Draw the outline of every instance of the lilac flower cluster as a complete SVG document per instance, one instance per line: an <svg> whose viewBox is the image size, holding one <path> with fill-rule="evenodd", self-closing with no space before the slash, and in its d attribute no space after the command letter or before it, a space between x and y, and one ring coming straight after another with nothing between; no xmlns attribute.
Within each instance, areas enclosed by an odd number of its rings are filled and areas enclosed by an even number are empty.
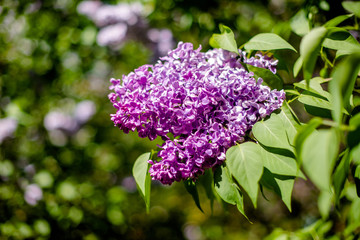
<svg viewBox="0 0 360 240"><path fill-rule="evenodd" d="M247 72L241 64L242 60L250 64L271 69L275 66L275 62L261 55L248 59L241 53L242 57L224 50L218 49L211 50L205 53L200 52L201 48L193 49L193 44L180 42L177 48L171 51L154 65L144 65L120 79L111 79L112 86L109 88L115 92L109 93L109 98L117 110L116 114L111 114L111 118L115 125L126 133L137 130L140 137L148 137L151 141L160 135L164 141L158 154L160 161L148 160L151 165L149 172L153 180L158 180L165 184L190 178L194 179L204 173L205 169L220 165L224 162L226 150L238 142L242 142L246 133L256 122L281 106L285 96L284 92L275 90L271 91L269 87L262 85L262 79L255 80L252 72Z"/></svg>

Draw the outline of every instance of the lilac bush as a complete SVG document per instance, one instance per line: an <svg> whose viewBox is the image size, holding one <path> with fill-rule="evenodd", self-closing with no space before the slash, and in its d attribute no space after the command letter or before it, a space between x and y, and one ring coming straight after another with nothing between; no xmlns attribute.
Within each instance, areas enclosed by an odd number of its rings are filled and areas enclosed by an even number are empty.
<svg viewBox="0 0 360 240"><path fill-rule="evenodd" d="M177 48L169 52L167 56L163 57L154 65L144 65L120 79L111 79L112 86L109 88L115 92L109 93L109 99L117 110L115 114L111 114L111 121L126 133L137 130L139 137L148 137L151 141L160 136L164 141L158 154L160 161L148 160L151 165L149 172L153 180L158 180L165 184L187 179L195 179L207 169L220 165L225 161L225 154L226 150L237 143L243 142L246 134L258 120L268 115L282 105L285 95L284 91L271 90L269 87L262 85L262 79L255 80L253 73L248 71L242 66L241 62L269 69L275 74L277 61L257 53L256 57L246 58L245 53L240 51L240 56L221 49L210 50L206 53L200 52L201 48L194 49L192 44L180 42Z"/></svg>

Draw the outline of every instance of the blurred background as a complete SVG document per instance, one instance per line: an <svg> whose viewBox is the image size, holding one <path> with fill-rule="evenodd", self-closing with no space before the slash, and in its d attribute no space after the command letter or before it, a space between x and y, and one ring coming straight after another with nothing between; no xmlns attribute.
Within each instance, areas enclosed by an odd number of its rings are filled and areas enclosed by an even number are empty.
<svg viewBox="0 0 360 240"><path fill-rule="evenodd" d="M204 190L199 188L201 201L204 213L199 211L181 182L168 187L153 182L150 213L146 214L144 202L138 192L131 174L134 161L141 154L155 148L159 142L139 139L135 133L125 134L115 127L108 114L116 112L107 98L110 77L118 78L143 64L153 63L175 46L178 41L192 42L196 48L201 44L204 50L209 49L208 41L212 33L217 32L219 22L233 28L239 45L261 32L275 32L298 48L304 30L299 23L310 20L314 25L321 24L335 16L345 13L341 6L341 1L309 0L256 0L246 1L224 0L143 0L139 1L19 0L1 0L0 8L0 239L84 239L88 240L105 239L186 239L193 240L216 239L263 239L276 228L294 231L315 222L319 217L316 200L318 192L310 183L298 179L293 193L292 214L278 198L265 190L268 201L260 197L258 209L253 209L249 201L245 199L247 215L254 224L249 223L234 207L216 201L212 212ZM290 66L298 56L290 52L288 57ZM297 81L289 74L284 76L287 82ZM341 218L337 227L341 230Z"/></svg>

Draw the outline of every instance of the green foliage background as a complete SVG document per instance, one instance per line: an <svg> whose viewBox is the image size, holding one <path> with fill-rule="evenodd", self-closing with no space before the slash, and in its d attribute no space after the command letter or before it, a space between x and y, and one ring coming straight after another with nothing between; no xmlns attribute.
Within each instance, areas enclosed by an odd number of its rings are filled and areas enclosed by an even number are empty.
<svg viewBox="0 0 360 240"><path fill-rule="evenodd" d="M240 214L235 207L215 202L212 211L204 189L199 188L204 213L199 211L181 183L166 187L153 183L150 213L146 214L145 207L130 178L133 163L137 157L155 147L157 143L139 138L133 133L127 135L114 128L109 116L114 110L107 98L110 77L120 78L122 74L127 74L135 68L152 60L152 51L139 41L127 41L120 50L97 46L96 40L97 27L86 17L77 13L76 8L80 1L61 0L47 1L21 1L3 0L0 5L0 118L11 117L17 120L18 126L14 136L3 141L0 146L0 239L225 239L263 239L272 232L274 236L282 231L293 231L304 229L303 239L321 238L322 234L330 234L342 231L347 220L338 215L331 216L335 226L315 221L321 218L316 202L318 191L311 182L300 179L296 180L292 200L291 214L277 196L264 190L264 194L270 200L259 199L257 209L251 208L251 199L245 198L246 211L251 223ZM202 45L204 50L209 48L209 39L221 23L233 29L238 43L243 43L262 31L277 33L295 46L299 46L300 38L292 29L289 19L302 9L315 25L322 24L336 15L346 12L337 1L305 1L301 0L283 1L229 1L144 0L143 4L150 10L147 19L151 27L171 29L176 40L192 42L195 46ZM52 110L60 109L70 113L78 102L91 99L96 105L96 114L73 135L66 135L62 142L54 143L44 125L44 117ZM26 186L34 183L42 187L43 197L35 206L28 205L23 197ZM300 80L301 76L295 79L289 74L283 73L283 79L288 83ZM349 205L345 202L344 213L359 209L360 205ZM355 223L360 221L360 214L356 211L350 216ZM289 66L296 61L296 53L287 56ZM301 119L306 122L311 116L303 114ZM115 4L119 1L103 1L108 4ZM318 64L315 69L319 71L323 66Z"/></svg>

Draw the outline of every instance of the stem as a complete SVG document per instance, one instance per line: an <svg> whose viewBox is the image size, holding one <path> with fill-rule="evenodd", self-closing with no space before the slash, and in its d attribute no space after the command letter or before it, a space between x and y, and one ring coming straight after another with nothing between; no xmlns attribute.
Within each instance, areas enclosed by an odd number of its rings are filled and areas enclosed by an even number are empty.
<svg viewBox="0 0 360 240"><path fill-rule="evenodd" d="M347 125L341 124L340 126L335 122L331 120L324 119L322 123L323 125L333 127L338 127L340 130L345 131L351 131L356 130L352 127Z"/></svg>
<svg viewBox="0 0 360 240"><path fill-rule="evenodd" d="M294 101L298 98L299 98L300 94L299 96L297 96L292 99L288 101L288 105L289 104Z"/></svg>

